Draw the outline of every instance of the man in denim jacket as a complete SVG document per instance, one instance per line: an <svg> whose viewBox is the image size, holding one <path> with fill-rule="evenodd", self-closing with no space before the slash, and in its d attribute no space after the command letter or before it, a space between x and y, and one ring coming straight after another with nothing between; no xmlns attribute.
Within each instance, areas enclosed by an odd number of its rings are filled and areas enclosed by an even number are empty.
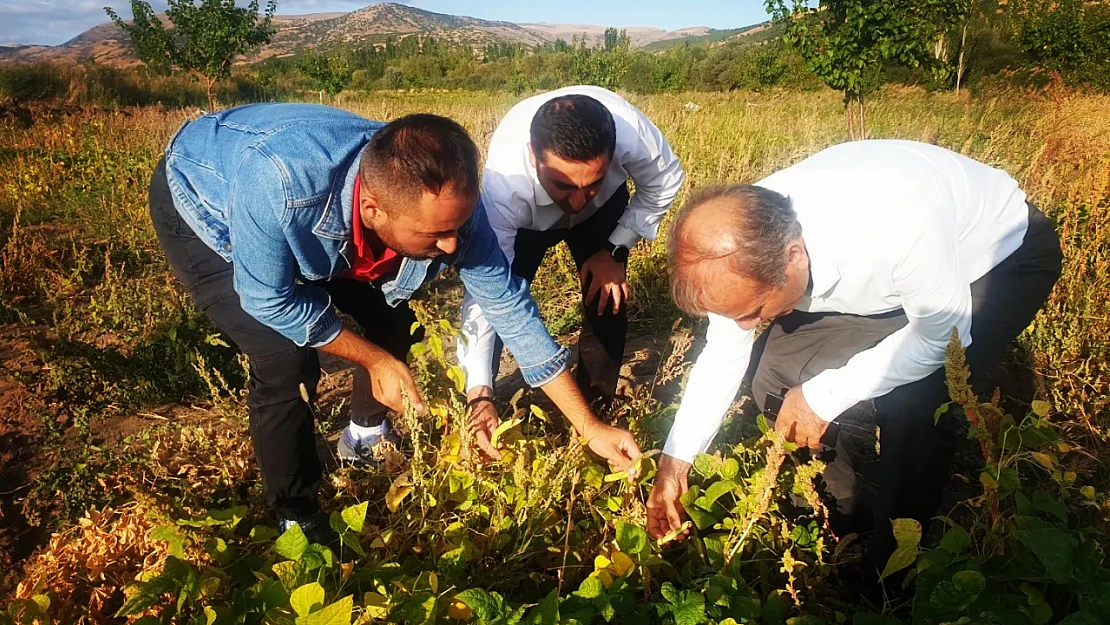
<svg viewBox="0 0 1110 625"><path fill-rule="evenodd" d="M250 364L248 403L252 440L268 503L283 516L283 527L295 522L312 538L327 540L328 525L316 499L322 472L316 452L312 412L300 393L302 386L314 397L320 371L317 349L356 363L356 386L368 380L373 396L353 408L353 418L339 445L342 459L372 462L374 446L393 437L385 411L402 411L404 393L421 412L424 402L403 359L413 340L410 329L414 317L405 300L450 264L516 358L527 383L543 388L595 451L617 468L626 468L640 453L630 433L598 423L566 370L568 351L554 342L545 329L525 282L512 276L478 199L477 149L462 126L436 115L410 115L385 125L330 107L298 104L262 104L235 108L204 116L182 127L170 142L151 182L150 207L155 229L171 266L196 303L248 356ZM364 334L345 327L336 313L337 307L357 320Z"/></svg>

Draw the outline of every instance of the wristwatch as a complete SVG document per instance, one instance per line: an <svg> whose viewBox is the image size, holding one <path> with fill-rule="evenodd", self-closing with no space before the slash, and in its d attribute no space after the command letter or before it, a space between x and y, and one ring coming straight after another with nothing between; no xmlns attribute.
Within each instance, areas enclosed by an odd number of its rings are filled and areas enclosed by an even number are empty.
<svg viewBox="0 0 1110 625"><path fill-rule="evenodd" d="M623 264L626 264L629 257L630 250L627 246L621 245L615 245L607 240L604 245L614 259Z"/></svg>

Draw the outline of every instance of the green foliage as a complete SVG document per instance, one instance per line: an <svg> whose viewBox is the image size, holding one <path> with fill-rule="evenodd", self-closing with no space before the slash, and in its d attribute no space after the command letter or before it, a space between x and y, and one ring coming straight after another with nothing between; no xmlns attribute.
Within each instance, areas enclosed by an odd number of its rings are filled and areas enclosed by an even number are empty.
<svg viewBox="0 0 1110 625"><path fill-rule="evenodd" d="M232 62L236 57L269 41L273 31L270 22L276 8L276 0L269 0L263 18L259 20L259 0L252 0L247 7L236 7L234 0L202 0L198 6L194 0L170 0L166 15L174 28L167 30L146 0L131 0L132 22L126 23L110 6L104 9L114 23L126 33L135 52L143 62L155 69L165 71L176 69L202 77L206 82L210 109L214 107L212 87L214 83L230 76Z"/></svg>
<svg viewBox="0 0 1110 625"><path fill-rule="evenodd" d="M326 55L307 52L302 57L300 69L315 82L321 90L334 97L350 83L353 73L348 57L341 53Z"/></svg>
<svg viewBox="0 0 1110 625"><path fill-rule="evenodd" d="M1007 13L1017 46L1030 64L1071 75L1086 76L1102 82L1102 86L1110 85L1110 76L1105 70L1110 60L1110 5L1105 2L1085 2L1081 0L1019 0L1007 6Z"/></svg>

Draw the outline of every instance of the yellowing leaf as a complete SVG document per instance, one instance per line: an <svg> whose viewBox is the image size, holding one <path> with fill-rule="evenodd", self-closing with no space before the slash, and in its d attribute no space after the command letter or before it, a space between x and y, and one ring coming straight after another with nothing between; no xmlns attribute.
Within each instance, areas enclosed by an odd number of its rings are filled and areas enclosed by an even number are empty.
<svg viewBox="0 0 1110 625"><path fill-rule="evenodd" d="M438 593L438 589L439 583L437 574L434 572L429 572L429 585L433 593Z"/></svg>
<svg viewBox="0 0 1110 625"><path fill-rule="evenodd" d="M367 592L364 596L364 613L368 615L373 619L384 619L388 616L390 603L388 598L380 593L372 592Z"/></svg>
<svg viewBox="0 0 1110 625"><path fill-rule="evenodd" d="M403 474L392 484L386 495L386 502L388 509L392 512L396 512L404 499L407 496L412 492L414 488L411 483L411 480L408 474Z"/></svg>
<svg viewBox="0 0 1110 625"><path fill-rule="evenodd" d="M473 610L465 603L457 599L452 599L448 606L447 614L451 618L459 620L467 620L472 616Z"/></svg>
<svg viewBox="0 0 1110 625"><path fill-rule="evenodd" d="M1052 454L1043 452L1032 452L1031 454L1034 459L1039 464L1050 471L1055 471L1057 467L1057 460Z"/></svg>
<svg viewBox="0 0 1110 625"><path fill-rule="evenodd" d="M1051 409L1051 405L1049 402L1042 400L1034 400L1031 404L1031 408L1034 413L1035 414L1040 417L1046 417L1049 413Z"/></svg>
<svg viewBox="0 0 1110 625"><path fill-rule="evenodd" d="M590 576L597 577L601 581L605 589L609 589L613 582L613 578L611 574L603 570L593 572Z"/></svg>
<svg viewBox="0 0 1110 625"><path fill-rule="evenodd" d="M492 446L496 448L498 442L503 435L513 428L522 423L522 419L516 418L502 423L496 428L490 442Z"/></svg>
<svg viewBox="0 0 1110 625"><path fill-rule="evenodd" d="M617 550L612 555L612 564L606 568L610 571L612 571L621 577L628 575L635 565L632 559L626 554Z"/></svg>
<svg viewBox="0 0 1110 625"><path fill-rule="evenodd" d="M612 563L609 558L604 555L599 555L595 557L594 564L596 570L603 570L610 566Z"/></svg>
<svg viewBox="0 0 1110 625"><path fill-rule="evenodd" d="M1092 486L1088 485L1080 488L1080 494L1089 500L1093 500L1097 494L1095 490Z"/></svg>

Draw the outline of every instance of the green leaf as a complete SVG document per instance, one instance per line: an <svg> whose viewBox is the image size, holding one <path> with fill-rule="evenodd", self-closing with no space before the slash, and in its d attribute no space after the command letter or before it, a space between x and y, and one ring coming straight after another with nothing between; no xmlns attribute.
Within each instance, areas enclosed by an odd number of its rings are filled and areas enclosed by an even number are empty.
<svg viewBox="0 0 1110 625"><path fill-rule="evenodd" d="M939 544L939 548L952 554L961 554L970 544L971 539L969 533L961 526L957 525L950 528L944 535Z"/></svg>
<svg viewBox="0 0 1110 625"><path fill-rule="evenodd" d="M299 560L309 546L309 542L303 532L299 524L294 524L287 529L275 542L275 551L280 555L291 560Z"/></svg>
<svg viewBox="0 0 1110 625"><path fill-rule="evenodd" d="M682 595L684 600L673 608L672 613L675 620L675 625L699 625L707 622L703 595L697 592L684 592Z"/></svg>
<svg viewBox="0 0 1110 625"><path fill-rule="evenodd" d="M952 402L950 401L942 404L935 410L934 415L934 424L939 423L940 418L949 410Z"/></svg>
<svg viewBox="0 0 1110 625"><path fill-rule="evenodd" d="M725 480L733 480L739 472L739 462L734 458L727 458L722 462L718 472L721 477Z"/></svg>
<svg viewBox="0 0 1110 625"><path fill-rule="evenodd" d="M906 518L900 518L891 520L892 529L896 542L899 547L917 547L920 543L922 532L922 527L920 522L914 519Z"/></svg>
<svg viewBox="0 0 1110 625"><path fill-rule="evenodd" d="M621 551L627 554L640 554L647 546L649 541L649 537L646 531L635 525L622 521L617 523L616 542Z"/></svg>
<svg viewBox="0 0 1110 625"><path fill-rule="evenodd" d="M717 473L720 462L719 458L706 454L699 454L695 457L694 464L695 470L701 475L706 478L711 478Z"/></svg>
<svg viewBox="0 0 1110 625"><path fill-rule="evenodd" d="M1044 567L1048 575L1058 582L1065 583L1073 578L1075 551L1079 542L1068 533L1060 529L1048 527L1039 529L1021 529L1014 532L1019 541L1034 554Z"/></svg>
<svg viewBox="0 0 1110 625"><path fill-rule="evenodd" d="M499 619L502 615L503 601L499 601L500 596L478 588L473 588L456 593L455 598L470 607L482 622L489 622ZM595 580L600 587L601 582L595 578L586 578Z"/></svg>
<svg viewBox="0 0 1110 625"><path fill-rule="evenodd" d="M292 591L290 598L290 605L298 616L306 616L323 606L325 595L324 588L317 582L313 582L301 586Z"/></svg>
<svg viewBox="0 0 1110 625"><path fill-rule="evenodd" d="M785 623L788 608L784 599L780 591L772 591L768 596L764 604L762 612L763 621L764 625L781 625Z"/></svg>
<svg viewBox="0 0 1110 625"><path fill-rule="evenodd" d="M351 530L357 533L362 531L367 512L368 502L365 501L359 504L345 508L342 512L342 519Z"/></svg>
<svg viewBox="0 0 1110 625"><path fill-rule="evenodd" d="M153 528L150 533L151 540L168 542L170 554L178 558L184 558L184 548L188 540L186 536L180 533L176 527L163 525Z"/></svg>
<svg viewBox="0 0 1110 625"><path fill-rule="evenodd" d="M957 613L967 609L974 602L985 587L986 581L983 575L976 571L960 571L954 575L951 581L941 581L933 590L930 597L930 604L937 610L947 613Z"/></svg>
<svg viewBox="0 0 1110 625"><path fill-rule="evenodd" d="M349 533L340 534L340 540L341 544L349 548L357 554L364 557L366 553L358 537Z"/></svg>
<svg viewBox="0 0 1110 625"><path fill-rule="evenodd" d="M297 561L285 560L272 565L271 569L281 582L286 591L291 591L297 584L299 576L299 564Z"/></svg>
<svg viewBox="0 0 1110 625"><path fill-rule="evenodd" d="M603 583L598 577L591 576L584 579L577 590L573 594L586 599L594 599L601 596L605 591ZM471 605L472 609L475 606Z"/></svg>
<svg viewBox="0 0 1110 625"><path fill-rule="evenodd" d="M251 543L263 543L271 541L277 537L279 532L275 529L268 526L259 525L252 528L250 532L249 537Z"/></svg>
<svg viewBox="0 0 1110 625"><path fill-rule="evenodd" d="M126 600L114 616L119 617L134 615L142 612L155 605L161 597L162 589L148 583L134 582L124 587Z"/></svg>
<svg viewBox="0 0 1110 625"><path fill-rule="evenodd" d="M289 595L281 582L277 580L270 579L260 582L255 589L255 597L262 602L265 608L268 609L287 605L289 600Z"/></svg>
<svg viewBox="0 0 1110 625"><path fill-rule="evenodd" d="M353 596L349 595L337 601L305 616L296 619L296 625L350 625L351 621L353 606Z"/></svg>
<svg viewBox="0 0 1110 625"><path fill-rule="evenodd" d="M720 522L716 517L697 508L691 507L685 507L686 515L692 520L696 527L700 530L711 528Z"/></svg>
<svg viewBox="0 0 1110 625"><path fill-rule="evenodd" d="M712 510L713 503L721 496L731 491L736 488L736 484L730 480L725 480L712 483L705 491L705 495L697 500L696 504L704 510L708 512Z"/></svg>
<svg viewBox="0 0 1110 625"><path fill-rule="evenodd" d="M527 612L521 623L523 625L558 625L560 622L559 599L557 589L551 591L539 604Z"/></svg>
<svg viewBox="0 0 1110 625"><path fill-rule="evenodd" d="M765 415L761 413L756 418L756 423L759 430L760 430L761 434L766 435L771 429L770 425Z"/></svg>
<svg viewBox="0 0 1110 625"><path fill-rule="evenodd" d="M887 562L879 579L884 579L891 575L912 565L917 558L918 550L916 546L911 546L907 547L897 547L891 555Z"/></svg>

